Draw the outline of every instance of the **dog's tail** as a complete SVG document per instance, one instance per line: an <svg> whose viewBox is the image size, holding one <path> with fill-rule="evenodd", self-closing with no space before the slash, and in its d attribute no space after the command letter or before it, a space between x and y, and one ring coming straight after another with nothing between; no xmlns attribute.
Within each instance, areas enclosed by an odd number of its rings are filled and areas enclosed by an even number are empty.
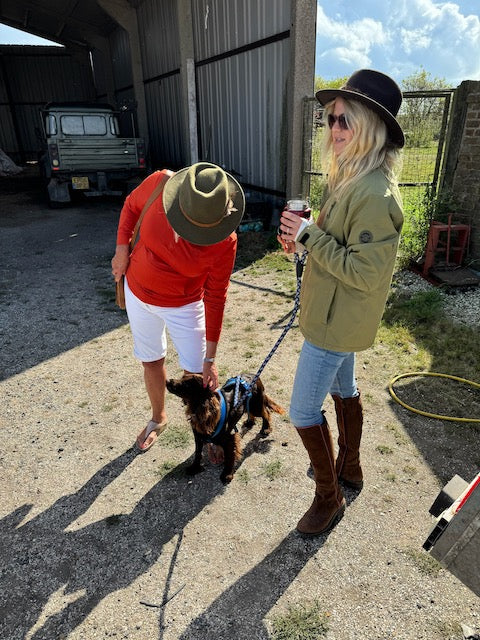
<svg viewBox="0 0 480 640"><path fill-rule="evenodd" d="M281 415L285 415L285 409L279 405L271 398L267 395L266 398L266 406L271 410Z"/></svg>

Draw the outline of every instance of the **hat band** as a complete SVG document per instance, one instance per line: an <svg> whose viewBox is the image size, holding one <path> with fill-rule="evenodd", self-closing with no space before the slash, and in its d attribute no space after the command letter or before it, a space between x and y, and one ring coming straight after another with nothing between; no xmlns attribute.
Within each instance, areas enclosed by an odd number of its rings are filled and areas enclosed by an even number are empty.
<svg viewBox="0 0 480 640"><path fill-rule="evenodd" d="M226 216L226 213L223 214L221 218L217 221L210 223L202 223L195 220L188 215L180 205L179 205L182 215L192 224L198 227L203 228L212 228L217 226L223 221ZM228 204L224 210L224 211L228 211Z"/></svg>
<svg viewBox="0 0 480 640"><path fill-rule="evenodd" d="M374 100L368 94L362 91L356 87L352 86L347 83L347 84L342 87L342 89L343 89L357 93L366 97L372 100Z"/></svg>

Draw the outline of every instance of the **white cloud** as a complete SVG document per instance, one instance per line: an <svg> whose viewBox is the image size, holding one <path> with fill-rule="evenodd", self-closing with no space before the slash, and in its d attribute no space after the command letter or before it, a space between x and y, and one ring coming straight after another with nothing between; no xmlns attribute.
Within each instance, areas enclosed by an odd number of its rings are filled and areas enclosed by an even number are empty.
<svg viewBox="0 0 480 640"><path fill-rule="evenodd" d="M353 3L340 0L330 3L319 0L317 15L317 73L327 79L350 74L357 68L369 66L389 73L399 80L417 71L422 67L433 76L443 78L454 87L465 79L480 80L480 17L471 13L471 0L440 2L436 0L368 0ZM327 74L325 64L328 60L329 74Z"/></svg>
<svg viewBox="0 0 480 640"><path fill-rule="evenodd" d="M425 29L407 30L402 28L400 31L400 39L404 50L407 54L411 54L414 51L420 49L425 49L431 45L431 36L427 33Z"/></svg>
<svg viewBox="0 0 480 640"><path fill-rule="evenodd" d="M342 20L337 20L327 17L320 4L317 9L317 64L321 65L322 70L329 67L324 64L333 62L336 66L345 67L345 71L338 75L346 75L355 68L371 66L370 53L373 47L386 44L387 39L381 23L373 18L367 17L349 22ZM327 77L326 73L322 74Z"/></svg>
<svg viewBox="0 0 480 640"><path fill-rule="evenodd" d="M334 67L338 68L342 64L346 69L351 69L364 68L370 66L370 59L363 53L344 47L337 47L325 51L318 57L322 69L328 69ZM349 75L349 71L338 75Z"/></svg>

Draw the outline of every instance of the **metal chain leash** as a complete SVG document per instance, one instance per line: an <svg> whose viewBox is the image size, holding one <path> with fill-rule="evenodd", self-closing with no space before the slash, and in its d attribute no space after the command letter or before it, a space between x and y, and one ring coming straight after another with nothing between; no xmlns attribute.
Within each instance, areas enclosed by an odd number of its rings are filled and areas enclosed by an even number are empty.
<svg viewBox="0 0 480 640"><path fill-rule="evenodd" d="M300 300L301 280L304 266L308 253L305 249L301 255L296 252L294 256L294 260L296 267L296 290L294 300L294 305L289 322L287 324L271 350L264 360L254 377L245 387L245 395L247 395L260 376L266 366L274 354L278 347L293 324L299 307ZM241 403L240 390L241 377L237 375L235 387L234 404L234 410Z"/></svg>

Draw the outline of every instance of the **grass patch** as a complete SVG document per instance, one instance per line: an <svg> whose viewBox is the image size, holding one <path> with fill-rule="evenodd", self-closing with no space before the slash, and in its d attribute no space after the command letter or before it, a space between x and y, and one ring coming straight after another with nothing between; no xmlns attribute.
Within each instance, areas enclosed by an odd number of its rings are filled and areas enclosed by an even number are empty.
<svg viewBox="0 0 480 640"><path fill-rule="evenodd" d="M415 476L417 472L417 469L414 467L410 465L407 465L403 467L403 469L404 473L408 476L411 477Z"/></svg>
<svg viewBox="0 0 480 640"><path fill-rule="evenodd" d="M283 466L280 460L277 459L265 464L263 467L262 473L271 481L272 481L279 477L283 474Z"/></svg>
<svg viewBox="0 0 480 640"><path fill-rule="evenodd" d="M454 638L462 638L464 637L461 624L456 621L436 621L435 626L438 632L444 640L450 640Z"/></svg>
<svg viewBox="0 0 480 640"><path fill-rule="evenodd" d="M442 568L441 564L437 560L427 553L413 548L405 549L405 555L413 561L422 574L430 576L437 576Z"/></svg>
<svg viewBox="0 0 480 640"><path fill-rule="evenodd" d="M418 292L411 296L396 296L393 304L390 305L388 318L390 319L390 324L393 326L401 320L401 324L410 327L416 326L418 324L430 324L444 318L443 303L443 296L439 289L433 289L426 291Z"/></svg>
<svg viewBox="0 0 480 640"><path fill-rule="evenodd" d="M392 483L396 481L396 475L394 472L390 471L385 471L384 474L385 478L388 482L392 482Z"/></svg>
<svg viewBox="0 0 480 640"><path fill-rule="evenodd" d="M173 471L177 466L177 463L172 461L164 461L158 468L155 472L155 475L160 477L161 478L162 478ZM180 472L177 474L180 475Z"/></svg>
<svg viewBox="0 0 480 640"><path fill-rule="evenodd" d="M397 373L418 372L426 371L453 375L468 380L477 381L480 376L480 341L478 341L478 330L467 326L460 328L452 323L444 311L444 302L445 294L436 289L418 293L409 298L394 291L391 293L381 326L377 336L377 341L387 347L393 357L390 363L397 363ZM419 376L405 378L396 382L394 388L396 395L406 404L418 410L436 415L463 418L478 417L480 410L480 390L465 383L439 377ZM472 430L477 432L476 425L472 425Z"/></svg>
<svg viewBox="0 0 480 640"><path fill-rule="evenodd" d="M388 455L393 454L393 449L390 447L386 445L378 445L376 448L376 449L380 454L384 455Z"/></svg>
<svg viewBox="0 0 480 640"><path fill-rule="evenodd" d="M242 468L236 474L237 481L241 483L242 485L247 486L250 481L250 476L247 470Z"/></svg>
<svg viewBox="0 0 480 640"><path fill-rule="evenodd" d="M408 439L407 437L396 424L389 423L385 425L385 429L389 431L393 434L395 441L397 445L402 445L407 443Z"/></svg>
<svg viewBox="0 0 480 640"><path fill-rule="evenodd" d="M173 426L174 427L168 427L162 435L162 442L165 446L173 448L183 448L189 444L192 440L192 434L190 430L186 428Z"/></svg>
<svg viewBox="0 0 480 640"><path fill-rule="evenodd" d="M290 606L285 614L276 616L272 620L272 632L271 636L272 640L318 640L320 637L325 636L329 629L328 616L325 612L322 612L319 603L315 601L313 604L302 604L294 606Z"/></svg>

